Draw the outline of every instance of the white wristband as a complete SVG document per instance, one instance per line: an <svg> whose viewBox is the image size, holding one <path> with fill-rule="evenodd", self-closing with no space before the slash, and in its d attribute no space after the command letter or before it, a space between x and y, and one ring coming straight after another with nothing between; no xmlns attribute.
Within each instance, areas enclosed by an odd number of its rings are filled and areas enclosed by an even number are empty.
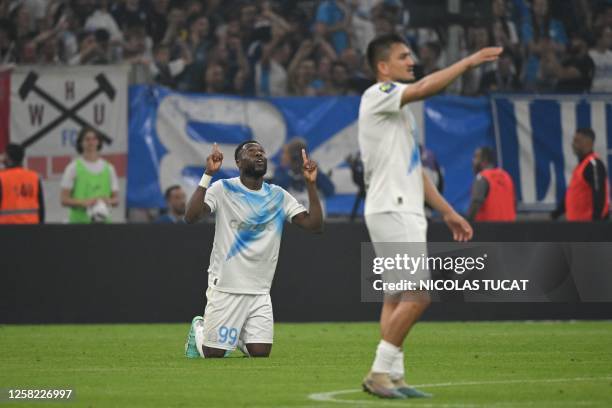
<svg viewBox="0 0 612 408"><path fill-rule="evenodd" d="M198 185L206 189L207 188L209 187L212 176L208 175L209 174L204 173Z"/></svg>

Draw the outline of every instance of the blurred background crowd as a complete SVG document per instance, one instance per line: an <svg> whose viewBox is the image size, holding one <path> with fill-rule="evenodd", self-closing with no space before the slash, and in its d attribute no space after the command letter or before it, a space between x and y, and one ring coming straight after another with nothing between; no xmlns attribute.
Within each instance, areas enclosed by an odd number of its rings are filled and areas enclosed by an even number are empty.
<svg viewBox="0 0 612 408"><path fill-rule="evenodd" d="M501 45L506 51L496 66L488 65L472 71L446 91L472 97L493 91L561 92L612 92L612 0L476 0L470 1L424 0L257 0L5 0L0 2L0 64L76 65L85 64L132 64L131 83L156 83L181 91L264 96L357 95L372 82L364 56L368 42L377 35L392 32L403 35L412 46L418 76L426 75L486 45Z"/></svg>

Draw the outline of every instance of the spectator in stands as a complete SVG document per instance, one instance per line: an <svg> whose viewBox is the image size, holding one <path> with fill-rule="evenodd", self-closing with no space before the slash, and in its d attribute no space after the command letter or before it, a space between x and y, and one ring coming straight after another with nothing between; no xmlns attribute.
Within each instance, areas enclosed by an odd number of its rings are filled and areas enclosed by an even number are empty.
<svg viewBox="0 0 612 408"><path fill-rule="evenodd" d="M232 35L227 37L226 43L228 52L225 68L225 75L227 75L229 79L228 90L231 93L235 93L239 94L243 93L247 84L246 82L249 78L250 72L250 68L243 45L241 37L236 35Z"/></svg>
<svg viewBox="0 0 612 408"><path fill-rule="evenodd" d="M185 10L177 5L171 7L167 18L168 20L165 33L161 41L162 44L172 45L177 41L185 41L188 36L188 33L186 25L186 15Z"/></svg>
<svg viewBox="0 0 612 408"><path fill-rule="evenodd" d="M209 50L214 42L210 25L209 20L206 16L202 14L192 15L187 22L188 32L188 36L183 46L185 50L184 52L189 55L191 59L191 63L187 65L184 71L178 80L177 88L181 91L196 91L203 88L203 77L202 73L205 69L208 57Z"/></svg>
<svg viewBox="0 0 612 408"><path fill-rule="evenodd" d="M492 20L489 29L493 37L493 45L498 46L502 46L506 50L510 50L514 55L518 55L520 48L520 40L516 26L512 20L508 16L508 9L506 0L491 0Z"/></svg>
<svg viewBox="0 0 612 408"><path fill-rule="evenodd" d="M598 27L595 31L596 42L594 47L589 51L589 55L593 61L595 66L595 71L591 91L594 92L612 92L612 26L605 26L601 27Z"/></svg>
<svg viewBox="0 0 612 408"><path fill-rule="evenodd" d="M52 4L52 10L57 19L57 25L63 24L63 30L58 34L59 60L65 64L70 64L68 63L79 54L79 48L78 33L80 29L79 21L71 8L59 6L55 8Z"/></svg>
<svg viewBox="0 0 612 408"><path fill-rule="evenodd" d="M185 10L185 14L186 20L188 20L194 17L202 14L204 10L203 2L200 0L187 0L187 1L183 3L183 7Z"/></svg>
<svg viewBox="0 0 612 408"><path fill-rule="evenodd" d="M591 4L594 4L600 0L568 0L558 1L559 0L548 3L551 7L551 14L556 17L562 20L567 33L584 30L586 32L591 32L593 28L593 17Z"/></svg>
<svg viewBox="0 0 612 408"><path fill-rule="evenodd" d="M320 95L325 94L329 94L328 90L331 85L331 77L332 61L329 57L324 55L318 58L317 69L317 79L321 82L320 87L318 94Z"/></svg>
<svg viewBox="0 0 612 408"><path fill-rule="evenodd" d="M578 159L579 164L574 169L566 194L565 199L551 215L552 219L557 219L565 212L567 221L595 221L607 219L609 215L609 187L606 168L600 158L593 150L595 134L591 128L582 128L577 130L573 138L572 147Z"/></svg>
<svg viewBox="0 0 612 408"><path fill-rule="evenodd" d="M169 11L170 0L151 0L150 7L147 13L147 30L148 34L152 39L155 44L160 43L164 37L167 29L168 23L167 19Z"/></svg>
<svg viewBox="0 0 612 408"><path fill-rule="evenodd" d="M167 211L156 220L155 223L166 223L177 224L184 223L184 218L186 207L186 194L180 185L173 185L166 189L164 196L167 204Z"/></svg>
<svg viewBox="0 0 612 408"><path fill-rule="evenodd" d="M301 138L294 138L283 146L280 165L275 170L273 178L271 182L285 189L303 205L309 203L307 190L302 171L302 149L307 149L307 144L305 140ZM317 178L316 184L321 196L321 202L324 213L325 211L325 197L329 197L335 193L335 187L329 176L319 166L319 172Z"/></svg>
<svg viewBox="0 0 612 408"><path fill-rule="evenodd" d="M317 81L316 74L316 65L313 59L308 58L300 61L298 66L293 69L290 65L290 74L289 91L291 95L298 96L316 96L321 88L321 81Z"/></svg>
<svg viewBox="0 0 612 408"><path fill-rule="evenodd" d="M227 89L223 67L217 63L209 63L205 71L205 88L204 92L212 94L217 94L225 92Z"/></svg>
<svg viewBox="0 0 612 408"><path fill-rule="evenodd" d="M275 36L270 42L264 45L261 58L255 65L255 92L257 96L285 96L288 92L288 76L286 66L288 64L291 54L290 43L282 36Z"/></svg>
<svg viewBox="0 0 612 408"><path fill-rule="evenodd" d="M508 173L500 168L496 167L496 163L495 152L490 147L480 147L475 151L473 159L473 169L476 175L474 183L472 187L472 196L470 206L468 212L468 219L478 221L489 221L502 222L515 221L516 217L516 202L514 185L512 179Z"/></svg>
<svg viewBox="0 0 612 408"><path fill-rule="evenodd" d="M497 62L497 70L487 72L481 79L480 90L481 93L498 92L520 92L521 86L516 69L514 65L514 58L509 50L504 50Z"/></svg>
<svg viewBox="0 0 612 408"><path fill-rule="evenodd" d="M20 145L11 143L7 145L5 153L0 156L0 162L5 168L0 170L0 224L33 224L44 223L45 217L45 210L42 185L40 178L36 172L23 168L24 150Z"/></svg>
<svg viewBox="0 0 612 408"><path fill-rule="evenodd" d="M74 56L69 62L70 65L103 64L108 64L112 62L112 58L109 41L109 35L107 31L103 29L99 29L92 32L87 31L80 34L79 39L79 53Z"/></svg>
<svg viewBox="0 0 612 408"><path fill-rule="evenodd" d="M596 16L594 24L594 29L602 28L607 26L608 27L612 27L612 4L609 2L602 2L599 6L597 11L595 14Z"/></svg>
<svg viewBox="0 0 612 408"><path fill-rule="evenodd" d="M119 205L119 185L115 169L112 164L100 157L100 151L103 145L103 137L99 132L91 128L84 128L79 132L76 142L75 147L80 156L72 161L65 169L61 182L61 204L69 208L69 223L110 222L110 208Z"/></svg>
<svg viewBox="0 0 612 408"><path fill-rule="evenodd" d="M367 46L371 40L375 38L375 28L371 16L370 10L366 8L364 3L370 3L367 1L355 1L351 0L348 5L349 9L350 26L349 29L349 42L355 50L357 50L361 55L365 55L367 50ZM345 49L340 54L344 53Z"/></svg>
<svg viewBox="0 0 612 408"><path fill-rule="evenodd" d="M593 77L595 70L595 65L589 54L589 49L584 35L577 33L572 34L568 50L563 59L560 61L556 53L548 52L542 59L542 80L545 80L554 87L551 89L557 92L576 93L588 92L591 88Z"/></svg>
<svg viewBox="0 0 612 408"><path fill-rule="evenodd" d="M285 67L290 57L291 47L286 47L284 41L289 33L293 33L295 28L277 13L271 1L262 1L259 8L259 12L255 18L254 27L251 32L249 43L244 46L249 66L249 75L245 84L245 91L251 94L261 95L269 92L268 76L272 68L273 80L277 82L275 86L279 86L279 82L284 82L286 88L286 72ZM272 54L277 54L274 63L270 65ZM284 49L288 49L288 55L284 55ZM278 58L285 61L279 64Z"/></svg>
<svg viewBox="0 0 612 408"><path fill-rule="evenodd" d="M568 42L565 28L561 22L551 17L549 11L549 4L548 0L533 0L532 2L530 18L526 19L523 23L522 30L522 40L526 50L527 57L524 68L524 83L528 90L536 90L541 58L547 54L562 55Z"/></svg>
<svg viewBox="0 0 612 408"><path fill-rule="evenodd" d="M315 35L326 39L333 47L337 54L341 54L349 45L349 36L351 20L351 13L346 0L324 0L317 7L315 19Z"/></svg>
<svg viewBox="0 0 612 408"><path fill-rule="evenodd" d="M244 46L243 50L247 50L253 42L258 41L255 37L255 23L258 15L258 11L256 5L249 2L240 3L239 12L238 26L239 32L239 42Z"/></svg>
<svg viewBox="0 0 612 408"><path fill-rule="evenodd" d="M0 64L6 64L16 62L16 53L15 32L14 27L10 21L6 19L2 19L0 22Z"/></svg>
<svg viewBox="0 0 612 408"><path fill-rule="evenodd" d="M27 11L30 17L30 29L38 31L39 30L45 30L51 27L44 27L45 18L48 4L48 0L22 0L18 1L7 1L4 3L16 3L28 10Z"/></svg>
<svg viewBox="0 0 612 408"><path fill-rule="evenodd" d="M126 0L119 2L115 2L111 8L111 13L120 29L124 32L127 27L138 25L146 26L147 22L147 14L143 3L142 5L140 0ZM82 3L88 3L87 0L81 0Z"/></svg>
<svg viewBox="0 0 612 408"><path fill-rule="evenodd" d="M482 77L488 73L494 71L496 68L496 64L484 64L476 68L468 71L461 77L462 85L462 94L466 96L475 96L479 94L481 89L480 87ZM479 23L467 28L467 47L464 56L470 55L481 49L491 45L491 40L486 25Z"/></svg>
<svg viewBox="0 0 612 408"><path fill-rule="evenodd" d="M435 42L429 42L420 47L419 52L420 64L422 68L422 76L425 76L439 70L439 61L441 53L441 47L439 43Z"/></svg>
<svg viewBox="0 0 612 408"><path fill-rule="evenodd" d="M323 82L317 76L316 62L314 58L315 52L321 49L328 50L329 44L320 39L315 41L309 40L305 40L295 54L289 66L288 72L289 74L289 91L291 95L302 96L313 96L318 94L323 88Z"/></svg>
<svg viewBox="0 0 612 408"><path fill-rule="evenodd" d="M341 61L333 61L331 69L331 74L330 83L326 89L327 95L356 95L357 93L353 91L350 87L350 79L348 75L348 69L346 65Z"/></svg>
<svg viewBox="0 0 612 408"><path fill-rule="evenodd" d="M152 58L153 43L150 37L147 36L145 26L139 23L134 25L129 26L124 30L125 42L123 46L123 58L132 63L141 63L147 65L151 62Z"/></svg>
<svg viewBox="0 0 612 408"><path fill-rule="evenodd" d="M361 94L373 83L372 76L370 73L370 69L364 58L361 57L355 49L349 47L341 54L340 59L348 70L350 93Z"/></svg>
<svg viewBox="0 0 612 408"><path fill-rule="evenodd" d="M21 4L11 12L9 19L14 22L15 26L16 36L18 42L22 41L26 38L32 38L36 36L39 32L39 28L34 22L28 9L25 5Z"/></svg>
<svg viewBox="0 0 612 408"><path fill-rule="evenodd" d="M108 32L111 42L115 43L119 43L123 41L123 35L115 20L108 11L108 0L98 0L94 10L87 18L84 25L84 29L88 31L95 31L102 28Z"/></svg>
<svg viewBox="0 0 612 408"><path fill-rule="evenodd" d="M186 49L183 55L185 56L170 61L170 50L168 46L164 44L160 44L155 47L154 54L154 62L149 66L152 75L156 82L163 86L172 87L176 86L176 79L183 71L186 65L190 63L190 54Z"/></svg>
<svg viewBox="0 0 612 408"><path fill-rule="evenodd" d="M374 17L373 23L374 21L375 37L383 35L394 33L395 29L391 21L382 15L378 15Z"/></svg>

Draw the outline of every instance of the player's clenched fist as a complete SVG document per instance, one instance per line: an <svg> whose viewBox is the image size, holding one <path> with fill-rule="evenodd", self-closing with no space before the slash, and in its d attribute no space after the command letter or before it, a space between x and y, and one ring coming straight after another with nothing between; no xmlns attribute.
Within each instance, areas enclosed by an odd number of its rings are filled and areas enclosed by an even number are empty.
<svg viewBox="0 0 612 408"><path fill-rule="evenodd" d="M220 168L223 160L223 156L222 152L218 148L218 144L214 142L212 152L207 158L206 163L206 168L205 173L211 176L215 174Z"/></svg>
<svg viewBox="0 0 612 408"><path fill-rule="evenodd" d="M486 47L481 49L475 53L469 56L470 67L473 68L487 62L491 62L496 61L499 57L503 50L503 47Z"/></svg>
<svg viewBox="0 0 612 408"><path fill-rule="evenodd" d="M316 182L317 172L317 163L311 160L307 157L305 149L302 149L303 169L303 175L306 181L312 183Z"/></svg>

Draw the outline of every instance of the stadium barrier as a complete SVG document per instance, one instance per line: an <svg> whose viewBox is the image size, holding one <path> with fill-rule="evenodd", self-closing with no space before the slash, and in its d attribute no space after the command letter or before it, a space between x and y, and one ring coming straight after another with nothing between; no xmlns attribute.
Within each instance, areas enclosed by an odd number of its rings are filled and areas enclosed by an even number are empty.
<svg viewBox="0 0 612 408"><path fill-rule="evenodd" d="M202 313L205 304L206 270L214 232L214 224L201 224L196 226L184 225L6 226L0 228L0 240L3 244L0 284L0 323L188 322L195 314ZM276 321L370 321L378 319L380 304L360 302L360 243L369 240L364 224L331 223L322 235L308 234L291 225L286 227L272 295ZM536 319L612 319L612 303L494 303L434 303L424 316L424 320L513 320ZM475 239L484 242L606 242L612 237L612 223L563 223L531 222L508 224L480 224L475 226ZM443 223L430 223L429 236L430 241L449 241L450 235ZM610 265L602 265L601 273L610 273Z"/></svg>

